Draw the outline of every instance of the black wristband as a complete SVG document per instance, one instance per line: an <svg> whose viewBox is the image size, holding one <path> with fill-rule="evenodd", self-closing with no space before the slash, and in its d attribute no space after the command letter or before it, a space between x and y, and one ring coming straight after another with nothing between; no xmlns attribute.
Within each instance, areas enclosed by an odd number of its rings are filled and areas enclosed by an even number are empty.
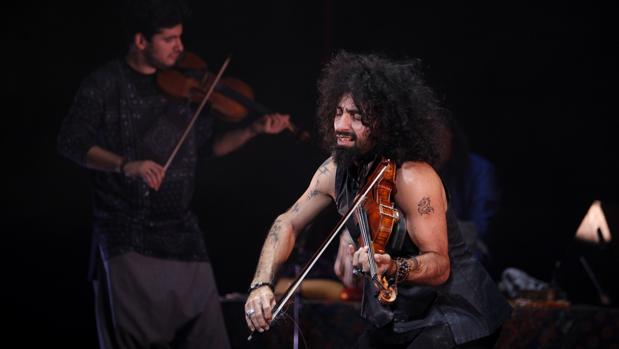
<svg viewBox="0 0 619 349"><path fill-rule="evenodd" d="M261 287L268 286L273 292L273 285L269 282L259 282L251 285L248 290L248 293L251 293L252 291Z"/></svg>

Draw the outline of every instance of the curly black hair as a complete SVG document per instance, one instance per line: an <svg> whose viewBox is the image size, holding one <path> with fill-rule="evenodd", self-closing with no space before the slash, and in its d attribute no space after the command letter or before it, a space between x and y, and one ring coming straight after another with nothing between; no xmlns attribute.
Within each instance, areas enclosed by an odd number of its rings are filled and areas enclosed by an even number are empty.
<svg viewBox="0 0 619 349"><path fill-rule="evenodd" d="M149 40L164 28L170 28L183 23L190 17L190 11L188 5L182 0L125 0L122 15L126 42L131 43L136 33L142 33Z"/></svg>
<svg viewBox="0 0 619 349"><path fill-rule="evenodd" d="M357 54L341 51L335 55L322 71L318 84L319 93L318 106L318 121L324 147L331 152L335 149L335 138L333 124L336 109L341 98L348 93L361 113L363 123L371 128L371 137L374 142L376 152L393 160L398 164L408 161L424 161L433 165L438 156L436 142L439 102L431 88L427 86L421 72L419 60L395 61L376 54Z"/></svg>

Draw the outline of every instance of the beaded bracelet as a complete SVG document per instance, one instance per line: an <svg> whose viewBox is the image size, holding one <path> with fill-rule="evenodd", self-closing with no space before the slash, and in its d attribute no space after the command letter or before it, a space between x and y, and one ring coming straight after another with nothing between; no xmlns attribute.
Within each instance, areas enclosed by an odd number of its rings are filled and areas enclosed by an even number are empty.
<svg viewBox="0 0 619 349"><path fill-rule="evenodd" d="M254 290L264 286L268 286L273 292L273 285L269 282L259 282L251 285L248 290L248 293L250 293Z"/></svg>
<svg viewBox="0 0 619 349"><path fill-rule="evenodd" d="M397 272L396 270L395 280L396 284L401 282L407 280L409 271L409 264L407 259L403 258L396 258Z"/></svg>

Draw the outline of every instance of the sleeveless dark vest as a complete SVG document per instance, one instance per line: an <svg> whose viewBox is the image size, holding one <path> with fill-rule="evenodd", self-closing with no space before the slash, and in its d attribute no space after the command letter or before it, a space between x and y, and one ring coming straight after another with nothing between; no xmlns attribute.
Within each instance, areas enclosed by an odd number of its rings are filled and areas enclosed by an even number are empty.
<svg viewBox="0 0 619 349"><path fill-rule="evenodd" d="M425 327L442 324L447 324L450 328L457 345L486 336L494 332L510 316L511 308L481 264L476 261L467 248L461 236L455 216L448 209L447 216L449 255L451 266L451 273L448 281L439 286L430 286L407 284L398 284L398 297L392 305L384 306L379 304L374 286L365 280L361 316L378 328L391 325L396 333L403 333ZM344 169L336 168L336 203L338 211L342 216L346 213L367 174L358 172L353 168ZM386 251L393 257L410 257L420 253L406 233L403 243L396 247L390 243ZM347 227L352 237L356 242L359 232L354 220L348 220Z"/></svg>

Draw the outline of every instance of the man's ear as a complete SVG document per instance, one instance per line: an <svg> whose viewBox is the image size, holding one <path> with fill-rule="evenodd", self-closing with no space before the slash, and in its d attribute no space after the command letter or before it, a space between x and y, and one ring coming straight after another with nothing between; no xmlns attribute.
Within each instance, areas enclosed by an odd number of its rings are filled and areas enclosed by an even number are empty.
<svg viewBox="0 0 619 349"><path fill-rule="evenodd" d="M134 34L133 42L135 46L138 50L144 50L146 47L148 43L148 41L146 37L145 37L143 33L142 33L139 32Z"/></svg>

